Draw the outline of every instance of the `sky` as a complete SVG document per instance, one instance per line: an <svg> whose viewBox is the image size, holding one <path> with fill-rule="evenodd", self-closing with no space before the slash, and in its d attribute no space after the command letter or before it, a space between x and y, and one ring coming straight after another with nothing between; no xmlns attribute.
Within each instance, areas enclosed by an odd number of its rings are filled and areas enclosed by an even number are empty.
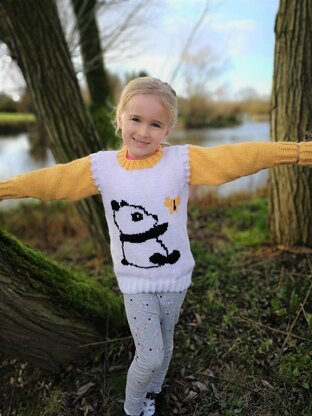
<svg viewBox="0 0 312 416"><path fill-rule="evenodd" d="M170 83L176 90L179 95L186 95L189 86L194 84L203 91L207 91L216 97L223 97L234 99L241 96L243 90L252 89L261 96L270 96L272 84L274 52L274 23L279 4L279 0L159 0L154 2L154 7L139 9L142 0L131 0L122 4L138 7L137 24L129 35L129 45L125 42L122 53L118 49L109 51L106 55L105 62L109 70L122 78L128 72L144 70L151 75ZM21 77L12 70L10 58L3 56L0 59L0 92L8 92L12 95L17 93L23 84ZM181 58L183 50L189 39L190 35L207 5L205 16L186 51L188 57ZM107 25L108 20L114 25L114 18L105 16L99 17L99 26ZM118 9L116 17L123 15L122 9ZM194 65L195 56L198 64Z"/></svg>
<svg viewBox="0 0 312 416"><path fill-rule="evenodd" d="M172 84L181 95L185 90L185 80L183 74L185 70L185 64L180 65L177 77L172 81L172 75L177 66L183 49L189 37L191 32L207 4L208 8L204 20L199 27L187 52L193 54L197 51L203 56L212 56L214 60L220 61L220 69L211 79L207 78L208 90L222 89L227 95L234 97L241 89L252 88L260 95L269 95L271 91L273 70L274 50L274 23L279 4L279 0L259 0L255 1L245 0L164 0L161 4L161 10L156 10L156 16L154 20L150 16L150 23L142 32L147 44L134 59L125 60L121 63L108 61L108 66L114 71L121 73L126 70L136 70L145 69L148 73Z"/></svg>

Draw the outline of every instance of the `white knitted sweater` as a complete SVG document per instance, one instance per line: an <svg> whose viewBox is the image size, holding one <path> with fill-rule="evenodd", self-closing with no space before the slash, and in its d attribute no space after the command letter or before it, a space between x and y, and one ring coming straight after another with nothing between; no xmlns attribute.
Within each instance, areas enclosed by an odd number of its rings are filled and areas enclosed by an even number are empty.
<svg viewBox="0 0 312 416"><path fill-rule="evenodd" d="M187 203L190 185L219 185L243 176L252 174L262 169L284 164L312 165L312 142L246 142L238 144L216 146L207 148L189 145L161 148L144 160L127 160L125 147L117 152L100 152L65 164L61 164L20 175L0 183L0 199L31 197L46 200L64 199L74 201L101 193L103 198L111 239L112 252L115 270L121 290L125 293L134 293L152 291L179 291L187 288L191 281L191 275L194 263L190 250L187 232Z"/></svg>
<svg viewBox="0 0 312 416"><path fill-rule="evenodd" d="M111 240L111 249L115 272L120 289L123 293L130 294L145 292L178 291L186 289L191 284L191 276L194 265L194 260L191 253L187 229L187 205L189 193L189 158L188 145L164 148L162 158L153 167L127 170L119 164L116 156L118 152L112 151L101 151L91 155L91 167L93 178L102 196Z"/></svg>

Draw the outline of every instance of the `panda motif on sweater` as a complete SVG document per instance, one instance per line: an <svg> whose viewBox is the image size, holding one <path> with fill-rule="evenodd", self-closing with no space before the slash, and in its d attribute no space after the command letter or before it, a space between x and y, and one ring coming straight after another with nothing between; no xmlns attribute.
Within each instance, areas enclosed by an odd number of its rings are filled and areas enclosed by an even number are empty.
<svg viewBox="0 0 312 416"><path fill-rule="evenodd" d="M130 204L123 200L120 202L112 199L111 204L114 222L120 232L119 236L122 248L123 257L121 261L122 264L146 269L160 267L166 264L174 264L180 259L180 253L177 249L170 252L160 237L165 234L168 228L168 223L166 222L159 224L158 216L149 212L142 206Z"/></svg>

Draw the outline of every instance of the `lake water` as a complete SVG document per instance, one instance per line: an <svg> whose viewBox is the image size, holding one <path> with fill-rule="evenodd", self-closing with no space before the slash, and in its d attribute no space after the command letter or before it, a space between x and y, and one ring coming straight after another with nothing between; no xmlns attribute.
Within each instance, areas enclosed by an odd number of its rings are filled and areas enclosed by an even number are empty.
<svg viewBox="0 0 312 416"><path fill-rule="evenodd" d="M230 128L208 129L180 131L174 131L171 135L170 142L174 144L181 144L188 143L203 146L212 146L224 144L238 143L244 141L269 141L269 122L256 123L248 122L239 126ZM30 146L27 134L21 134L17 136L0 138L0 180L5 180L19 174L25 173L31 170L38 169L52 165L55 163L51 152L48 152L47 160L41 161L35 160L30 153ZM215 187L201 186L193 190L193 195L200 196L212 191L216 197L221 197L226 196L234 192L246 191L252 193L257 190L266 186L269 173L265 170L251 176L238 179L230 183ZM1 204L2 207L11 205L18 201L6 201Z"/></svg>
<svg viewBox="0 0 312 416"><path fill-rule="evenodd" d="M222 144L231 144L249 141L259 142L260 141L269 141L270 133L270 126L269 122L261 122L255 123L251 122L247 122L239 126L228 128L208 129L196 130L178 131L172 134L171 142L177 144L190 143L196 145L208 147L209 146L216 146ZM264 170L252 175L243 177L229 183L224 184L220 186L204 186L196 187L192 191L191 196L199 198L207 194L212 194L215 199L221 198L237 192L247 192L251 194L258 190L266 187L268 182L268 170Z"/></svg>

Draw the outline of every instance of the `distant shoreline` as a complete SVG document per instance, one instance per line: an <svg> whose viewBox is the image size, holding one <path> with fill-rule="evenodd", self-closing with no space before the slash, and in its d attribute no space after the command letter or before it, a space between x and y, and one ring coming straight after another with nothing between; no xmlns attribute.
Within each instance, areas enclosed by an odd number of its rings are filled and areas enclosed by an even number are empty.
<svg viewBox="0 0 312 416"><path fill-rule="evenodd" d="M13 134L11 135L17 134L28 131L30 127L34 125L36 121L35 115L31 113L22 113L4 112L0 112L0 140L3 135Z"/></svg>

